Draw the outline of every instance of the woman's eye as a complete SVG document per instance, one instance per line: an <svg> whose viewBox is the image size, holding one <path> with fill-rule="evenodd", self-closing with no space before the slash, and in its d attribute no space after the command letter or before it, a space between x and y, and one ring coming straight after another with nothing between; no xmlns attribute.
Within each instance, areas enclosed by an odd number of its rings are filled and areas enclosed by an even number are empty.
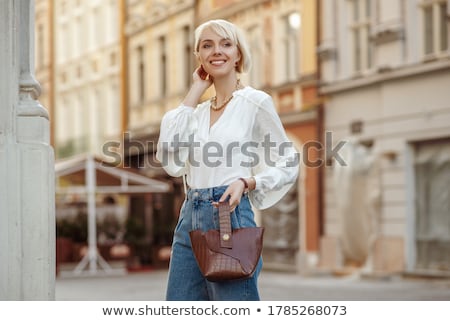
<svg viewBox="0 0 450 321"><path fill-rule="evenodd" d="M205 44L201 47L205 49L212 47L211 46L210 44L209 44Z"/></svg>

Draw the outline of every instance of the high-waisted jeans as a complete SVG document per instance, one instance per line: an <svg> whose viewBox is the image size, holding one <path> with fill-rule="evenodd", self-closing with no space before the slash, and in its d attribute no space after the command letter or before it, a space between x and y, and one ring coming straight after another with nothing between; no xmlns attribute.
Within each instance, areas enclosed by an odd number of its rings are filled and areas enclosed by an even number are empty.
<svg viewBox="0 0 450 321"><path fill-rule="evenodd" d="M189 231L199 229L205 231L212 229L219 229L218 209L211 204L212 201L219 201L227 186L222 186L213 188L199 189L189 189L181 210L180 216L174 233L166 296L167 300L199 301L214 300L231 300L236 301L250 300L255 301L260 299L257 286L257 279L262 267L262 259L260 259L257 267L252 277L248 279L219 282L211 282L206 280L201 273L192 250L189 235ZM241 199L239 206L231 214L231 220L232 228L251 227L256 226L252 209L246 193Z"/></svg>

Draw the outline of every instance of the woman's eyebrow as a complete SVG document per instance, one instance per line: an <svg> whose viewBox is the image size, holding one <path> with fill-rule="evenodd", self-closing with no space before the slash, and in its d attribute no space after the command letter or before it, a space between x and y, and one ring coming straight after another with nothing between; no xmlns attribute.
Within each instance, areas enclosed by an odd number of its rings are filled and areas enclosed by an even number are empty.
<svg viewBox="0 0 450 321"><path fill-rule="evenodd" d="M201 38L200 43L207 42L212 42L215 40L209 39L202 39ZM229 38L221 38L220 41L231 41L231 39Z"/></svg>

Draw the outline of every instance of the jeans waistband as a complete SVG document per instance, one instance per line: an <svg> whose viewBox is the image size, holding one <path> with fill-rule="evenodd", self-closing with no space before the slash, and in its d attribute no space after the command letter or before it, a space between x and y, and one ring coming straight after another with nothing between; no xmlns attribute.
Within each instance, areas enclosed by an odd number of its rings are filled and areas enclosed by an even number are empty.
<svg viewBox="0 0 450 321"><path fill-rule="evenodd" d="M195 189L188 188L187 195L187 199L192 200L213 201L218 201L228 186L218 186L218 187Z"/></svg>

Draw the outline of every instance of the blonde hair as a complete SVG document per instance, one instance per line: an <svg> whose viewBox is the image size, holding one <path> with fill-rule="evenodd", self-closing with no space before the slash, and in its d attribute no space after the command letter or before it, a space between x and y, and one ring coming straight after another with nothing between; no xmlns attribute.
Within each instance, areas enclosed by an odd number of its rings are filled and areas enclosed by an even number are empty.
<svg viewBox="0 0 450 321"><path fill-rule="evenodd" d="M219 19L214 20L210 20L198 26L195 31L195 43L194 41L195 54L198 54L199 47L200 37L202 33L205 29L210 28L218 35L226 39L229 39L235 43L241 55L241 58L238 63L235 70L239 73L244 73L249 71L251 66L251 59L249 47L247 42L242 31L238 27L231 23L225 20Z"/></svg>

